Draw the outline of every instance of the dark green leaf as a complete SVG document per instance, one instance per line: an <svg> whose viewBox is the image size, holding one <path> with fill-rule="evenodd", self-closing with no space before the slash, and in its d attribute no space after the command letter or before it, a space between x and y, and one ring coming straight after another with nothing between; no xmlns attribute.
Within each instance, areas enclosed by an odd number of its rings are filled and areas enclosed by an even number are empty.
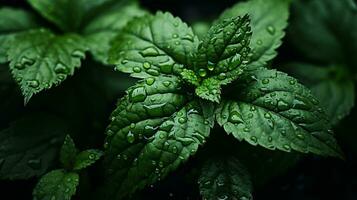
<svg viewBox="0 0 357 200"><path fill-rule="evenodd" d="M225 85L235 80L242 72L248 62L249 44L251 34L249 24L249 19L247 15L243 17L236 17L227 19L211 27L198 50L195 69L197 74L202 78L208 77L196 90L196 94L202 98L219 103L220 97L220 86Z"/></svg>
<svg viewBox="0 0 357 200"><path fill-rule="evenodd" d="M210 112L210 105L190 100L181 89L181 84L178 78L161 76L156 78L149 77L128 90L128 94L118 102L116 110L112 114L112 121L107 131L107 135L105 165L107 169L108 183L111 187L114 187L116 192L115 197L122 198L138 190L163 178L170 172L174 170L196 152L199 146L204 143L209 134L213 119L205 118Z"/></svg>
<svg viewBox="0 0 357 200"><path fill-rule="evenodd" d="M78 152L77 147L76 149L75 144L70 135L66 135L65 139L60 152L60 160L62 164L66 169L70 169L72 166Z"/></svg>
<svg viewBox="0 0 357 200"><path fill-rule="evenodd" d="M7 61L7 57L6 52L9 47L11 41L15 35L15 34L25 30L37 27L37 25L35 21L35 17L30 13L26 11L19 9L12 8L6 7L2 7L4 8L0 8L0 63L4 63Z"/></svg>
<svg viewBox="0 0 357 200"><path fill-rule="evenodd" d="M330 120L333 124L337 124L341 119L349 114L351 109L354 107L355 97L355 87L354 82L346 70L344 66L318 67L318 66L301 63L296 63L288 65L291 72L298 78L305 84L309 86L313 93L320 101L322 105L326 110Z"/></svg>
<svg viewBox="0 0 357 200"><path fill-rule="evenodd" d="M12 123L10 127L0 132L0 179L24 179L41 175L51 166L56 159L57 154L64 137L64 133L68 131L66 126L63 121L50 115L40 114L33 114Z"/></svg>
<svg viewBox="0 0 357 200"><path fill-rule="evenodd" d="M76 170L80 170L86 168L91 165L93 164L102 157L103 153L102 151L94 149L91 149L80 152L77 156L76 156L73 169Z"/></svg>
<svg viewBox="0 0 357 200"><path fill-rule="evenodd" d="M350 65L357 65L357 60L355 54L353 53L357 51L357 11L357 4L352 0L315 0L311 1L302 0L298 1L295 1L293 5L293 12L292 23L289 32L289 38L298 49L308 58L327 63L345 63L350 60L353 61Z"/></svg>
<svg viewBox="0 0 357 200"><path fill-rule="evenodd" d="M341 156L341 152L333 136L328 119L323 111L318 105L318 100L314 98L309 90L297 82L297 80L288 76L284 73L273 70L260 68L250 73L246 73L244 77L234 85L234 89L229 93L232 94L232 100L227 100L221 103L217 111L217 120L220 125L223 126L227 133L232 133L234 137L240 140L245 140L253 145L260 145L269 149L277 149L289 152L293 150L305 153L311 152L320 155Z"/></svg>
<svg viewBox="0 0 357 200"><path fill-rule="evenodd" d="M113 41L113 45L110 51L109 59L109 63L117 65L116 69L123 72L132 74L130 76L141 78L156 76L160 74L177 74L182 71L183 65L189 66L190 60L190 54L196 50L199 42L197 37L195 36L190 28L178 18L173 17L171 14L159 12L155 15L148 15L132 20Z"/></svg>
<svg viewBox="0 0 357 200"><path fill-rule="evenodd" d="M289 10L290 0L248 0L250 1L242 2L238 3L234 6L225 11L219 18L218 22L220 22L226 18L233 17L240 15L250 14L251 22L251 26L253 34L251 40L250 46L252 50L251 62L247 68L252 69L264 66L277 55L276 49L281 45L281 41L285 34L284 30L286 27L289 14Z"/></svg>
<svg viewBox="0 0 357 200"><path fill-rule="evenodd" d="M127 5L120 4L112 8L107 10L101 15L92 20L89 24L85 27L83 32L85 36L87 44L89 47L91 52L95 58L102 63L107 64L108 57L108 53L110 48L110 42L120 31L127 23L130 20L134 17L138 17L143 15L147 12L141 9L136 3L131 3Z"/></svg>
<svg viewBox="0 0 357 200"><path fill-rule="evenodd" d="M222 158L220 159L212 159L205 163L202 169L201 175L199 179L200 192L204 199L209 200L225 199L238 200L252 200L252 192L253 186L248 172L240 162L234 158Z"/></svg>
<svg viewBox="0 0 357 200"><path fill-rule="evenodd" d="M34 200L70 200L72 196L76 193L76 188L79 183L79 174L72 172L67 172L63 170L53 170L42 177L34 189L33 194Z"/></svg>
<svg viewBox="0 0 357 200"><path fill-rule="evenodd" d="M45 29L39 29L17 34L8 51L8 57L10 61L10 66L13 76L20 86L25 99L26 104L33 95L45 89L50 89L53 85L57 85L60 83L69 75L73 75L75 68L80 67L81 59L84 58L86 48L82 40L79 36L70 34L62 36L57 36Z"/></svg>

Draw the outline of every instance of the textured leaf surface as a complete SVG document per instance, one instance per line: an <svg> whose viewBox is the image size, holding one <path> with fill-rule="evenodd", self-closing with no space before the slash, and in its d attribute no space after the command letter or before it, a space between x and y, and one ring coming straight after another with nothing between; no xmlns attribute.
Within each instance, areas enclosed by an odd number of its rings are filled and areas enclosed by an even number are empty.
<svg viewBox="0 0 357 200"><path fill-rule="evenodd" d="M197 88L196 93L199 96L205 99L218 102L220 98L220 86L228 84L237 78L242 73L244 68L248 62L249 44L251 35L248 16L246 15L243 17L237 17L226 19L222 22L212 26L199 48L195 68L197 74L202 78L209 77Z"/></svg>
<svg viewBox="0 0 357 200"><path fill-rule="evenodd" d="M251 73L247 73L241 80L237 82L234 89L228 93L232 94L231 100L223 101L217 110L217 120L220 125L223 126L227 133L232 133L234 137L240 140L245 140L253 145L260 145L269 149L277 149L289 152L293 150L306 153L310 152L321 155L340 156L340 150L333 136L327 117L323 111L318 105L318 100L312 96L310 91L294 79L281 72L261 68Z"/></svg>
<svg viewBox="0 0 357 200"><path fill-rule="evenodd" d="M71 172L67 172L63 170L53 170L42 177L36 186L33 192L33 196L35 200L70 200L72 196L76 193L76 187L78 186L79 182L79 175L76 173Z"/></svg>
<svg viewBox="0 0 357 200"><path fill-rule="evenodd" d="M292 12L292 23L289 30L289 38L298 49L308 58L323 62L345 63L351 60L350 67L354 70L357 63L355 53L357 50L357 21L356 3L352 0L341 0L337 1L333 0L319 0L309 1L303 0L294 2ZM313 49L319 49L314 51Z"/></svg>
<svg viewBox="0 0 357 200"><path fill-rule="evenodd" d="M76 157L73 169L76 170L84 169L85 168L93 164L102 157L103 153L102 151L94 149L88 149L90 150L86 150L79 153Z"/></svg>
<svg viewBox="0 0 357 200"><path fill-rule="evenodd" d="M65 31L74 31L78 29L87 16L93 15L102 6L109 3L114 0L74 0L76 1L70 0L49 0L51 1L43 0L27 0L33 8L39 12L42 16L51 22L55 24L60 28Z"/></svg>
<svg viewBox="0 0 357 200"><path fill-rule="evenodd" d="M181 87L179 79L172 77L159 77L154 79L150 77L128 90L128 94L118 102L117 108L112 114L112 121L107 131L107 136L105 164L107 168L107 176L111 179L107 182L110 186L116 188L116 197L121 198L131 194L136 191L163 178L170 172L175 169L197 151L199 145L203 144L206 138L209 134L210 126L213 126L212 121L202 116L207 116L209 105L202 106L196 101L190 101L180 88Z"/></svg>
<svg viewBox="0 0 357 200"><path fill-rule="evenodd" d="M108 57L108 53L110 48L110 42L120 31L127 23L130 20L134 17L138 17L143 15L147 12L142 9L135 3L131 3L126 5L119 4L110 9L108 9L101 15L95 18L85 27L83 32L85 36L87 45L89 46L91 52L95 58L103 63L107 64Z"/></svg>
<svg viewBox="0 0 357 200"><path fill-rule="evenodd" d="M341 119L349 114L351 110L354 106L355 100L355 87L354 82L346 70L344 66L318 67L318 66L300 63L289 64L289 70L291 70L295 76L305 84L309 86L313 93L320 101L322 105L326 110L330 120L333 124L337 124Z"/></svg>
<svg viewBox="0 0 357 200"><path fill-rule="evenodd" d="M190 60L190 56L197 48L199 42L197 37L195 36L190 28L178 18L173 17L171 14L159 12L155 15L148 15L132 20L113 41L113 45L110 51L109 63L116 65L118 70L126 73L130 73L133 77L144 78L154 76L161 74L181 73L183 65L189 66Z"/></svg>
<svg viewBox="0 0 357 200"><path fill-rule="evenodd" d="M73 75L75 68L79 68L81 59L84 58L86 48L79 36L75 35L71 35L57 36L45 29L27 31L17 35L8 51L8 57L10 61L10 66L13 76L20 86L25 99L25 104L35 94L45 89L50 89L53 85L57 85L65 79L69 75Z"/></svg>
<svg viewBox="0 0 357 200"><path fill-rule="evenodd" d="M226 18L242 15L249 14L251 21L252 35L251 42L250 46L252 50L252 54L251 61L248 67L251 69L264 66L277 55L276 49L281 45L281 41L285 34L284 31L287 25L287 21L289 14L289 10L290 0L249 0L249 1L237 3L236 5L229 9L224 12L220 17L218 23Z"/></svg>
<svg viewBox="0 0 357 200"><path fill-rule="evenodd" d="M0 132L0 179L24 179L41 175L52 165L55 160L66 131L68 131L66 125L59 119L50 115L38 114L33 114L12 123L10 127Z"/></svg>
<svg viewBox="0 0 357 200"><path fill-rule="evenodd" d="M203 196L203 199L210 200L222 199L241 200L247 200L252 199L252 185L248 171L234 158L223 158L219 159L214 159L210 160L203 166L201 174L198 181L200 188L201 195Z"/></svg>
<svg viewBox="0 0 357 200"><path fill-rule="evenodd" d="M68 135L66 135L64 142L61 148L60 155L60 160L62 164L66 169L70 169L72 166L76 156L78 152L77 147L76 149L75 144L71 137Z"/></svg>
<svg viewBox="0 0 357 200"><path fill-rule="evenodd" d="M9 47L11 41L15 35L15 34L25 30L37 27L36 20L34 16L30 13L26 11L19 9L12 8L6 7L2 7L4 8L0 8L0 63L5 63L7 60L6 56L7 58L6 52Z"/></svg>

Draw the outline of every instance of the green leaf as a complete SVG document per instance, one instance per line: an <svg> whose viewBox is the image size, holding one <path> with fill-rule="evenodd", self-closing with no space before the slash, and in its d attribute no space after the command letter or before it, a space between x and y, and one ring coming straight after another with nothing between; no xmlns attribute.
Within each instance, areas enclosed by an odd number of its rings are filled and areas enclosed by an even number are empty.
<svg viewBox="0 0 357 200"><path fill-rule="evenodd" d="M295 63L288 65L289 69L294 75L311 89L313 94L320 100L321 104L326 110L330 120L331 120L332 124L337 124L341 119L349 114L351 110L354 106L355 98L355 87L354 82L347 70L344 66L339 66L321 67L309 64L301 63Z"/></svg>
<svg viewBox="0 0 357 200"><path fill-rule="evenodd" d="M357 63L355 53L357 50L357 28L356 19L357 21L356 3L352 0L341 0L337 1L333 0L319 0L309 1L304 0L300 1L295 1L293 4L291 25L289 31L289 40L308 58L325 63L345 63L349 61L353 62L349 64L352 70Z"/></svg>
<svg viewBox="0 0 357 200"><path fill-rule="evenodd" d="M249 44L251 34L249 24L249 17L245 15L246 16L230 18L223 21L212 26L199 48L198 51L195 69L197 74L202 78L209 77L209 80L203 82L196 90L196 94L202 98L216 102L219 102L220 98L220 86L225 85L237 79L239 75L243 73L243 70L248 62Z"/></svg>
<svg viewBox="0 0 357 200"><path fill-rule="evenodd" d="M56 25L64 31L76 31L82 24L86 19L87 16L90 16L98 12L99 8L114 1L112 0L75 0L77 1L69 0L53 0L49 1L39 0L27 0L31 6L41 14L45 18Z"/></svg>
<svg viewBox="0 0 357 200"><path fill-rule="evenodd" d="M69 34L61 36L57 36L45 29L39 29L17 34L7 53L10 61L10 66L13 76L20 86L25 99L26 104L33 95L45 89L50 89L53 85L57 85L63 81L69 75L73 75L75 68L79 68L81 59L84 58L86 48L81 38L76 35Z"/></svg>
<svg viewBox="0 0 357 200"><path fill-rule="evenodd" d="M196 35L201 39L203 39L206 35L208 31L210 28L210 23L202 21L197 21L199 22L196 22L192 24L192 28L195 34Z"/></svg>
<svg viewBox="0 0 357 200"><path fill-rule="evenodd" d="M103 152L99 150L94 149L91 149L80 152L77 156L76 156L73 169L76 170L80 170L86 168L91 165L93 164L103 156Z"/></svg>
<svg viewBox="0 0 357 200"><path fill-rule="evenodd" d="M135 17L138 17L146 14L146 10L140 9L137 3L130 3L126 5L119 4L110 9L106 10L102 15L98 16L91 21L84 29L83 33L85 36L87 45L89 46L90 50L93 55L95 59L107 65L108 58L108 54L110 47L110 42L120 31L127 23L130 20Z"/></svg>
<svg viewBox="0 0 357 200"><path fill-rule="evenodd" d="M249 173L239 161L234 158L223 158L219 159L211 159L204 164L198 183L199 183L201 195L204 197L202 198L208 200L225 199L231 199L236 200L241 199L248 200L252 199L252 192L253 188Z"/></svg>
<svg viewBox="0 0 357 200"><path fill-rule="evenodd" d="M34 200L70 200L72 196L76 193L76 188L79 183L79 174L72 172L67 172L63 170L53 170L42 177L34 189L33 194Z"/></svg>
<svg viewBox="0 0 357 200"><path fill-rule="evenodd" d="M253 32L250 46L252 50L251 62L248 66L249 69L253 69L264 66L277 55L276 49L281 45L282 41L281 41L285 34L284 31L287 25L287 21L289 16L289 10L290 0L252 0L244 2L240 2L231 8L225 11L219 18L218 22L220 22L226 18L233 17L240 15L243 15L248 13L251 19L251 27Z"/></svg>
<svg viewBox="0 0 357 200"><path fill-rule="evenodd" d="M181 72L183 67L182 65L190 66L190 54L196 50L199 42L197 37L195 36L190 28L178 18L173 17L171 14L159 12L155 15L148 15L132 20L113 41L113 45L110 51L109 58L109 63L116 65L116 69L122 72L129 73L134 77L141 78L145 78L155 76L162 74L177 74Z"/></svg>
<svg viewBox="0 0 357 200"><path fill-rule="evenodd" d="M32 114L12 123L10 127L0 132L0 179L26 179L35 176L42 175L53 163L56 159L57 154L64 137L64 133L67 131L67 125L62 121L54 116L42 114Z"/></svg>
<svg viewBox="0 0 357 200"><path fill-rule="evenodd" d="M11 41L15 35L15 34L20 32L26 30L37 27L37 25L35 17L30 13L26 11L19 9L7 7L2 7L4 8L0 8L0 63L5 63L7 60L6 52L9 47Z"/></svg>
<svg viewBox="0 0 357 200"><path fill-rule="evenodd" d="M150 77L140 82L128 90L128 94L119 101L116 109L111 116L112 121L107 130L105 165L107 169L108 185L113 188L117 192L110 197L123 198L144 187L164 178L170 172L174 170L182 163L188 160L191 155L195 154L199 146L204 143L209 134L210 129L213 125L213 119L205 118L210 112L210 104L205 104L194 100L190 100L181 88L181 83L179 79L175 77L162 76L155 78Z"/></svg>
<svg viewBox="0 0 357 200"><path fill-rule="evenodd" d="M70 169L72 166L78 152L77 147L76 149L75 144L70 135L66 135L65 139L60 152L60 160L62 164L66 169Z"/></svg>
<svg viewBox="0 0 357 200"><path fill-rule="evenodd" d="M341 151L334 138L326 115L318 105L318 100L314 98L309 90L297 82L297 80L288 76L284 73L273 70L259 68L251 73L247 73L237 82L229 93L231 96L231 100L227 100L221 103L217 111L217 120L220 125L223 126L227 133L232 133L234 137L240 140L245 140L253 145L260 145L269 149L276 149L289 152L293 150L305 153L311 152L320 155L341 156Z"/></svg>

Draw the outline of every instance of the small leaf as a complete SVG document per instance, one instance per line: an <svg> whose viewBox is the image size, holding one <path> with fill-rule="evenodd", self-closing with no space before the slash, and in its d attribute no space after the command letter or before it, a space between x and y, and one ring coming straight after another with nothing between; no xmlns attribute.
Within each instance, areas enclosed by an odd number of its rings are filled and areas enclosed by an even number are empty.
<svg viewBox="0 0 357 200"><path fill-rule="evenodd" d="M80 152L77 156L76 156L73 169L76 170L80 170L86 168L91 165L93 164L102 157L103 153L102 151L94 149L91 149Z"/></svg>
<svg viewBox="0 0 357 200"><path fill-rule="evenodd" d="M53 85L57 85L63 81L69 75L73 75L75 68L80 68L81 60L85 55L86 48L81 38L76 35L71 35L57 36L45 29L40 29L36 30L33 30L19 34L17 34L8 51L8 57L10 61L10 68L15 79L20 80L19 84L25 99L26 104L33 95L45 89L50 89Z"/></svg>
<svg viewBox="0 0 357 200"><path fill-rule="evenodd" d="M11 124L10 127L0 132L0 179L25 179L36 176L42 175L55 161L64 137L64 133L68 131L67 125L62 120L50 115L42 114L32 114L16 121Z"/></svg>
<svg viewBox="0 0 357 200"><path fill-rule="evenodd" d="M182 71L183 65L190 66L190 54L196 50L199 42L197 37L195 36L190 28L178 18L173 17L171 14L159 12L155 15L146 15L142 17L133 19L122 31L113 41L109 56L109 63L116 65L116 69L122 72L131 74L131 76L139 78L155 77L161 74L178 74Z"/></svg>
<svg viewBox="0 0 357 200"><path fill-rule="evenodd" d="M146 10L140 9L136 2L132 2L125 5L121 3L108 9L103 13L95 18L86 25L83 32L85 36L86 42L89 47L91 52L95 59L107 65L108 58L108 54L110 47L110 42L120 31L127 23L130 20L135 17L138 17L146 14Z"/></svg>
<svg viewBox="0 0 357 200"><path fill-rule="evenodd" d="M210 113L209 105L204 103L190 100L180 88L181 84L178 78L162 76L164 77L149 78L140 82L135 86L128 90L128 94L119 101L117 105L117 109L111 115L112 121L107 130L105 166L107 167L108 186L113 187L115 193L110 198L124 198L136 191L156 182L166 177L168 173L176 169L182 163L188 160L191 155L195 154L199 146L204 143L209 134L213 119L203 117Z"/></svg>
<svg viewBox="0 0 357 200"><path fill-rule="evenodd" d="M200 187L200 191L203 199L212 200L222 199L247 200L252 200L252 183L248 172L241 163L234 158L222 158L220 159L212 159L206 162L202 169L201 175L198 182Z"/></svg>
<svg viewBox="0 0 357 200"><path fill-rule="evenodd" d="M210 100L216 102L218 102L220 98L220 86L225 85L235 80L242 72L248 62L249 44L251 34L249 24L249 19L247 15L242 17L238 17L226 19L222 22L211 27L202 43L198 49L196 66L195 67L196 73L202 78L207 78L196 90L196 94L204 99Z"/></svg>
<svg viewBox="0 0 357 200"><path fill-rule="evenodd" d="M224 12L216 23L218 23L229 17L234 17L238 15L243 15L248 13L251 19L252 36L250 46L252 50L251 52L252 54L250 63L248 66L249 69L253 69L264 66L277 55L276 49L281 45L282 41L281 41L285 34L284 30L286 27L289 14L289 10L290 0L250 0L245 2L240 2L235 5Z"/></svg>
<svg viewBox="0 0 357 200"><path fill-rule="evenodd" d="M70 135L66 135L65 139L60 152L60 160L62 164L66 169L70 169L72 166L76 156L78 152L77 147L76 149L75 144Z"/></svg>
<svg viewBox="0 0 357 200"><path fill-rule="evenodd" d="M6 52L10 46L10 42L14 37L16 34L22 31L37 27L36 18L30 13L24 10L13 8L7 7L3 7L1 8L0 9L0 63L5 63L7 60L6 56L7 58Z"/></svg>
<svg viewBox="0 0 357 200"><path fill-rule="evenodd" d="M330 120L335 125L344 117L348 115L354 106L355 100L355 87L354 82L352 78L347 70L345 66L339 66L321 67L313 65L301 63L295 63L288 65L290 71L305 84L309 86L315 96L320 100L321 104L326 110Z"/></svg>
<svg viewBox="0 0 357 200"><path fill-rule="evenodd" d="M232 98L221 103L217 110L217 120L220 125L223 126L227 133L232 133L234 137L240 140L245 140L253 145L260 145L269 149L276 149L289 152L293 150L305 153L311 152L320 155L341 157L341 151L332 133L328 119L326 115L318 105L318 100L312 96L310 91L294 79L281 72L260 68L250 73L246 73L234 86L230 92Z"/></svg>
<svg viewBox="0 0 357 200"><path fill-rule="evenodd" d="M79 174L72 172L67 172L63 170L53 170L42 177L34 189L33 194L34 200L70 200L72 196L76 193L76 189L79 183Z"/></svg>

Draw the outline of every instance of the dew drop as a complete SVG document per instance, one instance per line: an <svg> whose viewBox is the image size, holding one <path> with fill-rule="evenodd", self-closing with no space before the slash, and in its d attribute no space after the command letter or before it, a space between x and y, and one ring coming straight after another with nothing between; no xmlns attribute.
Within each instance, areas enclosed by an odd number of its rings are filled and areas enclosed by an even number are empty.
<svg viewBox="0 0 357 200"><path fill-rule="evenodd" d="M271 118L271 114L269 113L265 113L264 116L266 119L270 119Z"/></svg>
<svg viewBox="0 0 357 200"><path fill-rule="evenodd" d="M178 151L178 148L175 146L172 147L172 152L175 153L179 152Z"/></svg>
<svg viewBox="0 0 357 200"><path fill-rule="evenodd" d="M64 74L68 73L68 68L62 63L57 63L54 69L54 71L58 74Z"/></svg>
<svg viewBox="0 0 357 200"><path fill-rule="evenodd" d="M148 69L146 72L151 75L153 76L157 76L160 75L159 71L158 71L154 69Z"/></svg>
<svg viewBox="0 0 357 200"><path fill-rule="evenodd" d="M219 74L218 77L219 80L223 80L226 79L226 74L222 72L222 73Z"/></svg>
<svg viewBox="0 0 357 200"><path fill-rule="evenodd" d="M140 52L140 54L144 57L148 57L157 56L159 55L159 51L155 48L153 47L149 47L145 49Z"/></svg>
<svg viewBox="0 0 357 200"><path fill-rule="evenodd" d="M28 58L24 56L25 57L22 57L20 62L22 66L23 65L25 66L32 65L35 63L35 60Z"/></svg>
<svg viewBox="0 0 357 200"><path fill-rule="evenodd" d="M172 37L174 38L178 38L179 37L178 34L173 34Z"/></svg>
<svg viewBox="0 0 357 200"><path fill-rule="evenodd" d="M29 80L31 81L27 81L27 83L30 87L35 88L39 87L39 82L36 80Z"/></svg>
<svg viewBox="0 0 357 200"><path fill-rule="evenodd" d="M163 84L165 87L169 87L171 84L171 82L169 81L164 81Z"/></svg>
<svg viewBox="0 0 357 200"><path fill-rule="evenodd" d="M143 64L143 68L148 69L152 68L151 67L151 64L148 62L144 62Z"/></svg>
<svg viewBox="0 0 357 200"><path fill-rule="evenodd" d="M130 96L129 96L131 101L135 103L136 102L140 102L145 100L147 95L146 96L146 92L145 88L141 87L138 87L131 91Z"/></svg>
<svg viewBox="0 0 357 200"><path fill-rule="evenodd" d="M198 70L198 72L199 76L204 77L208 74L207 73L205 69L202 68Z"/></svg>
<svg viewBox="0 0 357 200"><path fill-rule="evenodd" d="M259 41L258 39L256 43L259 45L262 45L263 43L263 42L260 38Z"/></svg>
<svg viewBox="0 0 357 200"><path fill-rule="evenodd" d="M182 117L181 117L178 119L179 123L183 124L188 120L186 118Z"/></svg>
<svg viewBox="0 0 357 200"><path fill-rule="evenodd" d="M277 104L279 110L287 110L289 107L288 103L287 103L283 100L279 100Z"/></svg>
<svg viewBox="0 0 357 200"><path fill-rule="evenodd" d="M93 154L91 154L87 157L92 160L95 158L95 155Z"/></svg>
<svg viewBox="0 0 357 200"><path fill-rule="evenodd" d="M125 64L128 63L128 60L124 59L121 61L121 64Z"/></svg>
<svg viewBox="0 0 357 200"><path fill-rule="evenodd" d="M242 123L244 122L240 114L236 111L232 111L230 114L229 119L230 122L235 123Z"/></svg>
<svg viewBox="0 0 357 200"><path fill-rule="evenodd" d="M269 83L269 79L263 79L262 82L264 84L268 84Z"/></svg>
<svg viewBox="0 0 357 200"><path fill-rule="evenodd" d="M283 144L283 148L288 151L292 150L291 149L290 145L285 144L284 146Z"/></svg>
<svg viewBox="0 0 357 200"><path fill-rule="evenodd" d="M299 133L298 135L297 133L297 137L302 140L306 139L305 138L304 135Z"/></svg>
<svg viewBox="0 0 357 200"><path fill-rule="evenodd" d="M250 138L252 142L257 143L258 139L256 138L258 137L252 136Z"/></svg>
<svg viewBox="0 0 357 200"><path fill-rule="evenodd" d="M245 132L249 132L251 130L247 127L246 127L242 130Z"/></svg>
<svg viewBox="0 0 357 200"><path fill-rule="evenodd" d="M276 30L275 29L273 26L269 25L267 28L267 32L272 35L274 35Z"/></svg>
<svg viewBox="0 0 357 200"><path fill-rule="evenodd" d="M127 140L129 143L133 143L135 141L135 137L133 133L130 131L129 131L127 135Z"/></svg>
<svg viewBox="0 0 357 200"><path fill-rule="evenodd" d="M74 57L80 58L84 58L85 57L85 53L83 51L79 50L74 50L71 55Z"/></svg>
<svg viewBox="0 0 357 200"><path fill-rule="evenodd" d="M154 81L155 83L155 79L150 77L151 78L147 78L146 80L146 84L150 86L153 85Z"/></svg>
<svg viewBox="0 0 357 200"><path fill-rule="evenodd" d="M133 70L133 72L138 73L142 72L141 71L141 68L139 67L134 67Z"/></svg>
<svg viewBox="0 0 357 200"><path fill-rule="evenodd" d="M209 71L213 71L215 68L214 64L212 63L213 64L208 64L207 68Z"/></svg>
<svg viewBox="0 0 357 200"><path fill-rule="evenodd" d="M295 80L291 80L289 81L290 85L295 85L296 81Z"/></svg>

